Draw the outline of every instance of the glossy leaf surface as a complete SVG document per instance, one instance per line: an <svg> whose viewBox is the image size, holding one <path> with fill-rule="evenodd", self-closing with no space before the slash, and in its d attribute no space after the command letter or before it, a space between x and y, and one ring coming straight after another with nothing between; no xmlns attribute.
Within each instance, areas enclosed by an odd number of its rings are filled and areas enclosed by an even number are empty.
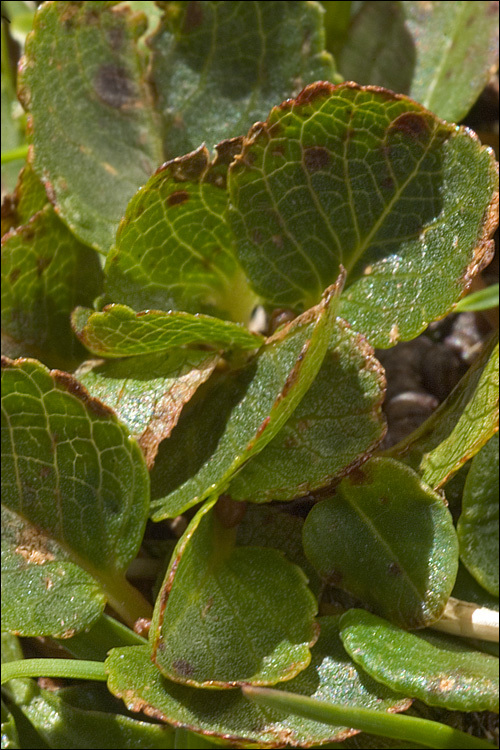
<svg viewBox="0 0 500 750"><path fill-rule="evenodd" d="M98 257L95 251L79 242L59 219L51 205L47 205L27 223L11 231L2 238L2 334L13 342L9 345L16 347L18 356L37 356L49 365L71 369L85 356L85 351L74 335L70 325L69 316L76 304L89 305L101 290L103 277ZM23 215L27 207L21 203L20 210Z"/></svg>
<svg viewBox="0 0 500 750"><path fill-rule="evenodd" d="M319 371L334 325L339 290L332 287L326 293L320 305L309 310L269 338L256 357L245 368L222 377L205 396L179 422L171 439L161 446L152 476L152 516L154 520L175 516L212 495L224 492L231 478L242 465L271 441L297 406Z"/></svg>
<svg viewBox="0 0 500 750"><path fill-rule="evenodd" d="M255 295L248 286L234 253L232 233L225 215L227 204L226 177L228 165L241 147L242 139L236 138L217 145L217 155L212 161L204 145L192 153L163 165L131 200L117 234L116 247L109 256L106 268L106 293L112 300L130 305L135 309L179 309L194 313L198 312L211 313L246 323L255 303Z"/></svg>
<svg viewBox="0 0 500 750"><path fill-rule="evenodd" d="M307 587L304 573L275 549L259 547L235 547L235 532L219 521L213 501L207 503L193 520L175 550L158 599L150 632L153 660L164 675L175 681L198 687L229 687L246 683L268 685L292 678L310 663L310 648L318 638L318 631L315 620L318 605Z"/></svg>
<svg viewBox="0 0 500 750"><path fill-rule="evenodd" d="M480 354L450 395L428 419L406 439L387 451L386 455L392 456L409 464L419 472L426 483L435 488L440 487L486 444L498 428L499 403L498 398L498 357L499 353L497 339L493 338L485 344Z"/></svg>
<svg viewBox="0 0 500 750"><path fill-rule="evenodd" d="M498 572L499 534L499 509L498 505L499 487L499 440L497 432L473 459L465 485L462 503L462 511L457 527L461 560L480 584L491 594L498 596L499 590Z"/></svg>
<svg viewBox="0 0 500 750"><path fill-rule="evenodd" d="M176 349L169 352L104 362L100 361L85 363L75 375L89 391L91 395L112 408L139 443L145 456L148 468L152 467L160 442L169 436L176 424L184 406L191 398L199 386L208 379L219 361L219 355L212 353Z"/></svg>
<svg viewBox="0 0 500 750"><path fill-rule="evenodd" d="M275 103L295 94L308 83L318 80L331 80L334 72L332 57L324 51L324 35L319 4L306 2L252 1L231 3L211 2L169 3L159 30L151 37L153 82L158 95L158 107L164 119L165 151L169 158L191 151L205 141L209 149L221 140L241 135L257 120L263 118Z"/></svg>
<svg viewBox="0 0 500 750"><path fill-rule="evenodd" d="M272 305L299 308L316 303L323 288L334 280L341 262L348 273L341 314L375 346L384 348L419 335L431 320L444 316L461 296L480 266L491 257L492 246L490 237L496 225L496 170L492 153L480 145L470 132L444 123L403 95L350 83L337 86L319 82L308 87L296 98L274 108L265 123L254 125L229 173L230 213L240 261L254 289Z"/></svg>
<svg viewBox="0 0 500 750"><path fill-rule="evenodd" d="M76 308L72 316L72 326L82 342L92 353L110 358L145 355L186 345L207 345L219 348L257 349L265 339L256 333L252 333L242 325L203 315L195 315L180 311L165 312L150 310L138 313L124 305L115 304L106 306L102 312L95 312L86 308Z"/></svg>
<svg viewBox="0 0 500 750"><path fill-rule="evenodd" d="M391 459L373 459L343 479L334 496L321 501L312 509L305 522L303 536L306 555L324 579L358 597L393 622L408 628L423 627L439 618L454 585L458 564L458 544L451 515L438 494L430 490L411 469Z"/></svg>
<svg viewBox="0 0 500 750"><path fill-rule="evenodd" d="M475 651L457 639L444 635L426 632L417 634L406 632L374 615L363 610L350 610L340 618L340 633L344 646L353 659L372 677L392 689L423 700L426 704L455 710L498 711L498 659Z"/></svg>
<svg viewBox="0 0 500 750"><path fill-rule="evenodd" d="M2 360L2 466L3 500L10 517L8 542L10 571L8 597L4 602L13 614L18 596L14 560L21 575L34 583L32 600L29 587L25 589L26 605L32 609L26 619L35 623L33 635L52 633L56 636L88 626L88 615L82 610L83 623L79 620L78 601L71 584L84 593L91 576L101 593L93 592L90 602L94 619L101 613L103 592L116 605L116 591L125 569L136 554L141 541L148 511L148 473L139 447L109 409L89 396L87 392L71 375L58 371L49 371L34 360ZM33 609L42 592L42 584L47 589L49 598L66 597L65 605L76 613L69 625L52 611L52 626L48 632L44 621L49 609Z"/></svg>
<svg viewBox="0 0 500 750"><path fill-rule="evenodd" d="M46 4L36 13L33 33L27 38L19 81L19 95L32 120L32 138L34 146L34 169L43 181L62 218L82 241L104 252L109 251L119 221L129 200L162 160L161 146L149 90L145 83L143 65L136 48L136 41L144 29L144 18L115 3L85 3L60 2Z"/></svg>
<svg viewBox="0 0 500 750"><path fill-rule="evenodd" d="M461 121L487 84L498 57L498 4L489 0L474 3L460 2L451 3L435 0L425 3L412 0L400 2L364 2L354 18L339 60L339 66L344 78L360 83L379 85L409 95L442 118L451 121Z"/></svg>
<svg viewBox="0 0 500 750"><path fill-rule="evenodd" d="M109 672L108 687L116 695L123 698L129 710L138 710L149 705L151 714L176 726L195 727L201 732L230 740L257 743L263 747L274 747L288 744L294 747L305 747L350 736L355 731L342 727L332 727L278 712L262 709L246 700L239 690L222 691L194 689L165 680L150 661L147 646L124 649L113 649L105 664ZM355 705L387 711L401 711L408 707L408 701L403 697L392 693L359 670L343 649L338 636L338 626L335 618L320 618L321 636L312 651L311 665L294 679L283 683L282 689L330 702L343 702L347 698Z"/></svg>
<svg viewBox="0 0 500 750"><path fill-rule="evenodd" d="M332 332L327 353L315 381L278 435L250 462L231 481L228 492L235 499L262 502L274 500L289 500L325 486L337 476L348 473L349 468L374 449L385 433L385 421L382 415L381 406L385 390L385 380L382 369L366 341L338 318L336 329Z"/></svg>

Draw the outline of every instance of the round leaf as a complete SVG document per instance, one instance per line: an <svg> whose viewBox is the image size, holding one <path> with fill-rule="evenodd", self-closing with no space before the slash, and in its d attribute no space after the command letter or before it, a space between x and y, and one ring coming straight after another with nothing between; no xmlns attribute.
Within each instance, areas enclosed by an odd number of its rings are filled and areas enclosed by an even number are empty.
<svg viewBox="0 0 500 750"><path fill-rule="evenodd" d="M234 547L234 532L219 522L212 502L206 504L193 520L176 548L158 599L150 632L153 659L163 674L175 681L198 687L229 687L246 683L267 685L292 678L309 664L311 645L317 640L318 632L314 619L317 609L316 601L306 585L305 575L298 567L288 562L280 552L272 548Z"/></svg>
<svg viewBox="0 0 500 750"><path fill-rule="evenodd" d="M238 257L254 289L273 305L300 308L316 303L323 288L333 281L341 263L348 273L341 314L375 346L384 348L415 337L433 320L444 316L461 296L480 267L491 258L493 247L490 237L497 224L497 175L492 151L482 147L471 132L445 123L411 100L388 91L349 83L338 86L320 82L305 88L298 97L274 108L265 122L254 125L229 172L230 214L236 238Z"/></svg>
<svg viewBox="0 0 500 750"><path fill-rule="evenodd" d="M393 622L409 628L418 628L437 620L441 615L454 584L458 566L458 544L451 516L441 497L421 482L417 474L407 467L391 459L373 459L354 471L339 484L336 495L319 502L308 515L303 530L304 548L307 556L324 579L361 599Z"/></svg>

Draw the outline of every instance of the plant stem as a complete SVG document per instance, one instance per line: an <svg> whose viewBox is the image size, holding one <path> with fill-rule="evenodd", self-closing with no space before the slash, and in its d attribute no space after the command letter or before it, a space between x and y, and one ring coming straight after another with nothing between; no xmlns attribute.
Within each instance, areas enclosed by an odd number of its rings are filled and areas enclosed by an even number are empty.
<svg viewBox="0 0 500 750"><path fill-rule="evenodd" d="M1 153L1 164L6 164L18 160L24 160L28 153L28 146L29 145L25 144Z"/></svg>
<svg viewBox="0 0 500 750"><path fill-rule="evenodd" d="M125 622L132 629L137 619L142 618L151 618L153 609L151 605L139 591L127 581L125 577L116 575L111 578L104 578L101 573L99 579L108 600L109 604L115 611Z"/></svg>
<svg viewBox="0 0 500 750"><path fill-rule="evenodd" d="M104 662L87 661L72 659L51 659L35 658L15 661L2 664L1 673L1 680L2 684L12 679L46 677L107 681L107 675L104 669Z"/></svg>
<svg viewBox="0 0 500 750"><path fill-rule="evenodd" d="M350 727L376 735L394 739L418 743L425 746L438 749L445 748L484 748L484 750L493 750L494 746L484 741L443 724L420 718L387 713L364 708L357 708L350 706L331 704L304 696L271 689L246 686L241 689L248 699L266 707L294 714L323 723Z"/></svg>
<svg viewBox="0 0 500 750"><path fill-rule="evenodd" d="M473 603L460 600L450 597L441 618L430 626L433 629L460 636L495 642L499 642L499 613Z"/></svg>

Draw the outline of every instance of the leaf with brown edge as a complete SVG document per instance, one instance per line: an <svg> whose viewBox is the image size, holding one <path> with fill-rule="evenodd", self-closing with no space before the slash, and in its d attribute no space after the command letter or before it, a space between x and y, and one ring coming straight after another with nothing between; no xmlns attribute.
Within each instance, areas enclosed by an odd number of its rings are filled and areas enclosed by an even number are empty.
<svg viewBox="0 0 500 750"><path fill-rule="evenodd" d="M493 243L491 237L498 222L498 179L493 152L481 145L473 132L444 122L407 97L376 87L319 82L306 87L297 97L274 108L265 122L254 124L229 171L230 217L236 239L237 255L253 288L271 305L302 309L316 303L323 288L335 277L340 263L347 273L340 314L375 346L385 348L418 335L431 321L444 317L467 290L473 278L492 257Z"/></svg>
<svg viewBox="0 0 500 750"><path fill-rule="evenodd" d="M207 346L218 349L258 349L264 341L264 337L249 330L243 325L200 314L192 314L181 311L169 311L147 310L138 313L124 305L113 304L105 306L101 312L95 312L88 308L78 307L72 312L71 321L74 331L82 343L94 354L109 358L127 357L150 354L189 345Z"/></svg>
<svg viewBox="0 0 500 750"><path fill-rule="evenodd" d="M157 600L150 631L152 659L163 674L173 681L196 687L229 688L244 684L272 685L283 680L290 680L309 665L310 647L317 641L319 630L315 621L317 602L307 587L307 580L300 568L289 562L279 550L268 547L237 547L235 529L220 521L214 499L208 501L197 514L176 547Z"/></svg>
<svg viewBox="0 0 500 750"><path fill-rule="evenodd" d="M288 419L310 386L321 366L335 322L335 316L342 280L340 276L337 285L326 290L323 300L318 306L307 311L270 337L255 357L245 366L237 370L231 370L209 383L203 398L183 414L173 433L172 438L161 445L152 475L152 516L154 520L175 516L214 494L223 493L233 475L249 460L267 445Z"/></svg>
<svg viewBox="0 0 500 750"><path fill-rule="evenodd" d="M168 352L105 362L101 360L87 362L74 374L89 391L91 395L111 407L137 440L144 454L148 468L152 468L161 441L169 437L176 424L185 405L192 397L198 387L210 377L220 359L219 354L192 350L175 349Z"/></svg>
<svg viewBox="0 0 500 750"><path fill-rule="evenodd" d="M28 630L24 635L61 635L69 625L75 632L89 626L89 618L98 619L106 598L128 623L141 614L147 604L125 579L125 571L140 546L147 517L149 501L149 478L141 450L108 406L91 397L86 389L69 373L48 369L34 360L24 359L13 361L2 357L2 500L10 520L5 530L6 560L9 573L1 602L21 622L26 621ZM23 580L32 584L25 589L23 603L25 618L19 611L20 601L17 586ZM56 616L58 610L73 613L68 619ZM88 596L88 607L81 600Z"/></svg>
<svg viewBox="0 0 500 750"><path fill-rule="evenodd" d="M285 501L314 492L328 485L335 479L345 475L355 466L365 460L377 446L385 434L386 426L382 411L382 403L385 392L385 378L380 363L375 359L373 349L363 337L351 330L347 323L339 318L332 332L327 352L314 382L288 421L272 441L233 478L227 492L232 498L254 502Z"/></svg>
<svg viewBox="0 0 500 750"><path fill-rule="evenodd" d="M162 676L150 659L149 647L115 648L110 653L105 665L109 675L108 686L111 692L122 699L130 711L144 710L146 714L175 726L194 730L210 738L221 738L239 747L251 745L266 748L292 747L305 748L330 742L338 742L356 734L356 730L345 727L328 725L304 719L282 712L261 708L245 699L240 690L222 690L196 689L172 682ZM310 665L292 680L277 685L275 689L307 696L330 703L344 703L347 697L356 706L391 712L405 711L409 706L411 701L400 694L394 693L367 676L346 653L339 639L337 617L321 617L319 623L321 628L320 637L312 649Z"/></svg>
<svg viewBox="0 0 500 750"><path fill-rule="evenodd" d="M106 299L129 305L135 309L183 310L192 313L202 312L247 323L256 301L255 293L248 286L234 252L232 232L226 217L227 200L226 181L228 165L241 148L242 138L236 138L218 144L216 156L211 160L207 147L202 146L193 152L163 164L131 200L118 229L115 246L108 256L106 267Z"/></svg>

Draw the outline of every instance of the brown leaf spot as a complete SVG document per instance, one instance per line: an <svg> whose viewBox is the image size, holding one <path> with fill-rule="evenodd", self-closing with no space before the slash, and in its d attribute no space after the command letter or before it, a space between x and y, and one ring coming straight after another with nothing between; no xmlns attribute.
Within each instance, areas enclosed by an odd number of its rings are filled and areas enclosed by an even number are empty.
<svg viewBox="0 0 500 750"><path fill-rule="evenodd" d="M18 268L13 268L15 269L12 269L9 275L9 279L11 283L15 283L15 282L18 278L21 272L22 271Z"/></svg>
<svg viewBox="0 0 500 750"><path fill-rule="evenodd" d="M398 577L401 576L402 572L401 568L398 563L394 562L389 563L387 567L388 572L390 576L394 577Z"/></svg>
<svg viewBox="0 0 500 750"><path fill-rule="evenodd" d="M263 236L262 232L258 229L254 229L252 233L252 242L257 245L260 245L263 241Z"/></svg>
<svg viewBox="0 0 500 750"><path fill-rule="evenodd" d="M322 147L310 147L305 149L304 150L304 165L309 173L313 173L326 167L330 163L331 159L330 154L326 148Z"/></svg>
<svg viewBox="0 0 500 750"><path fill-rule="evenodd" d="M119 51L124 41L124 31L123 27L119 26L114 26L106 30L107 39L111 47L115 51Z"/></svg>
<svg viewBox="0 0 500 750"><path fill-rule="evenodd" d="M48 477L52 472L52 467L48 466L42 466L39 472L40 478L44 479Z"/></svg>
<svg viewBox="0 0 500 750"><path fill-rule="evenodd" d="M40 257L38 257L36 261L36 269L38 278L41 276L44 271L50 264L52 260L52 258Z"/></svg>
<svg viewBox="0 0 500 750"><path fill-rule="evenodd" d="M202 3L196 0L194 0L188 3L184 20L183 28L183 32L188 33L202 24L203 20L203 14Z"/></svg>
<svg viewBox="0 0 500 750"><path fill-rule="evenodd" d="M42 565L55 559L54 555L48 548L47 543L48 541L47 536L34 526L26 526L18 530L17 535L17 544L15 552L19 555L29 564Z"/></svg>
<svg viewBox="0 0 500 750"><path fill-rule="evenodd" d="M389 126L388 131L391 134L398 132L413 140L417 141L427 139L430 134L430 129L428 119L424 113L406 112L397 117Z"/></svg>
<svg viewBox="0 0 500 750"><path fill-rule="evenodd" d="M185 659L180 658L172 661L172 669L178 674L184 677L189 677L193 676L196 670L193 666L188 663Z"/></svg>
<svg viewBox="0 0 500 750"><path fill-rule="evenodd" d="M99 97L103 102L112 107L118 109L132 104L136 98L136 89L126 69L117 65L109 63L101 65L94 79L94 87Z"/></svg>
<svg viewBox="0 0 500 750"><path fill-rule="evenodd" d="M169 195L166 202L169 207L177 205L181 205L190 199L190 195L188 192L183 190L179 190Z"/></svg>

